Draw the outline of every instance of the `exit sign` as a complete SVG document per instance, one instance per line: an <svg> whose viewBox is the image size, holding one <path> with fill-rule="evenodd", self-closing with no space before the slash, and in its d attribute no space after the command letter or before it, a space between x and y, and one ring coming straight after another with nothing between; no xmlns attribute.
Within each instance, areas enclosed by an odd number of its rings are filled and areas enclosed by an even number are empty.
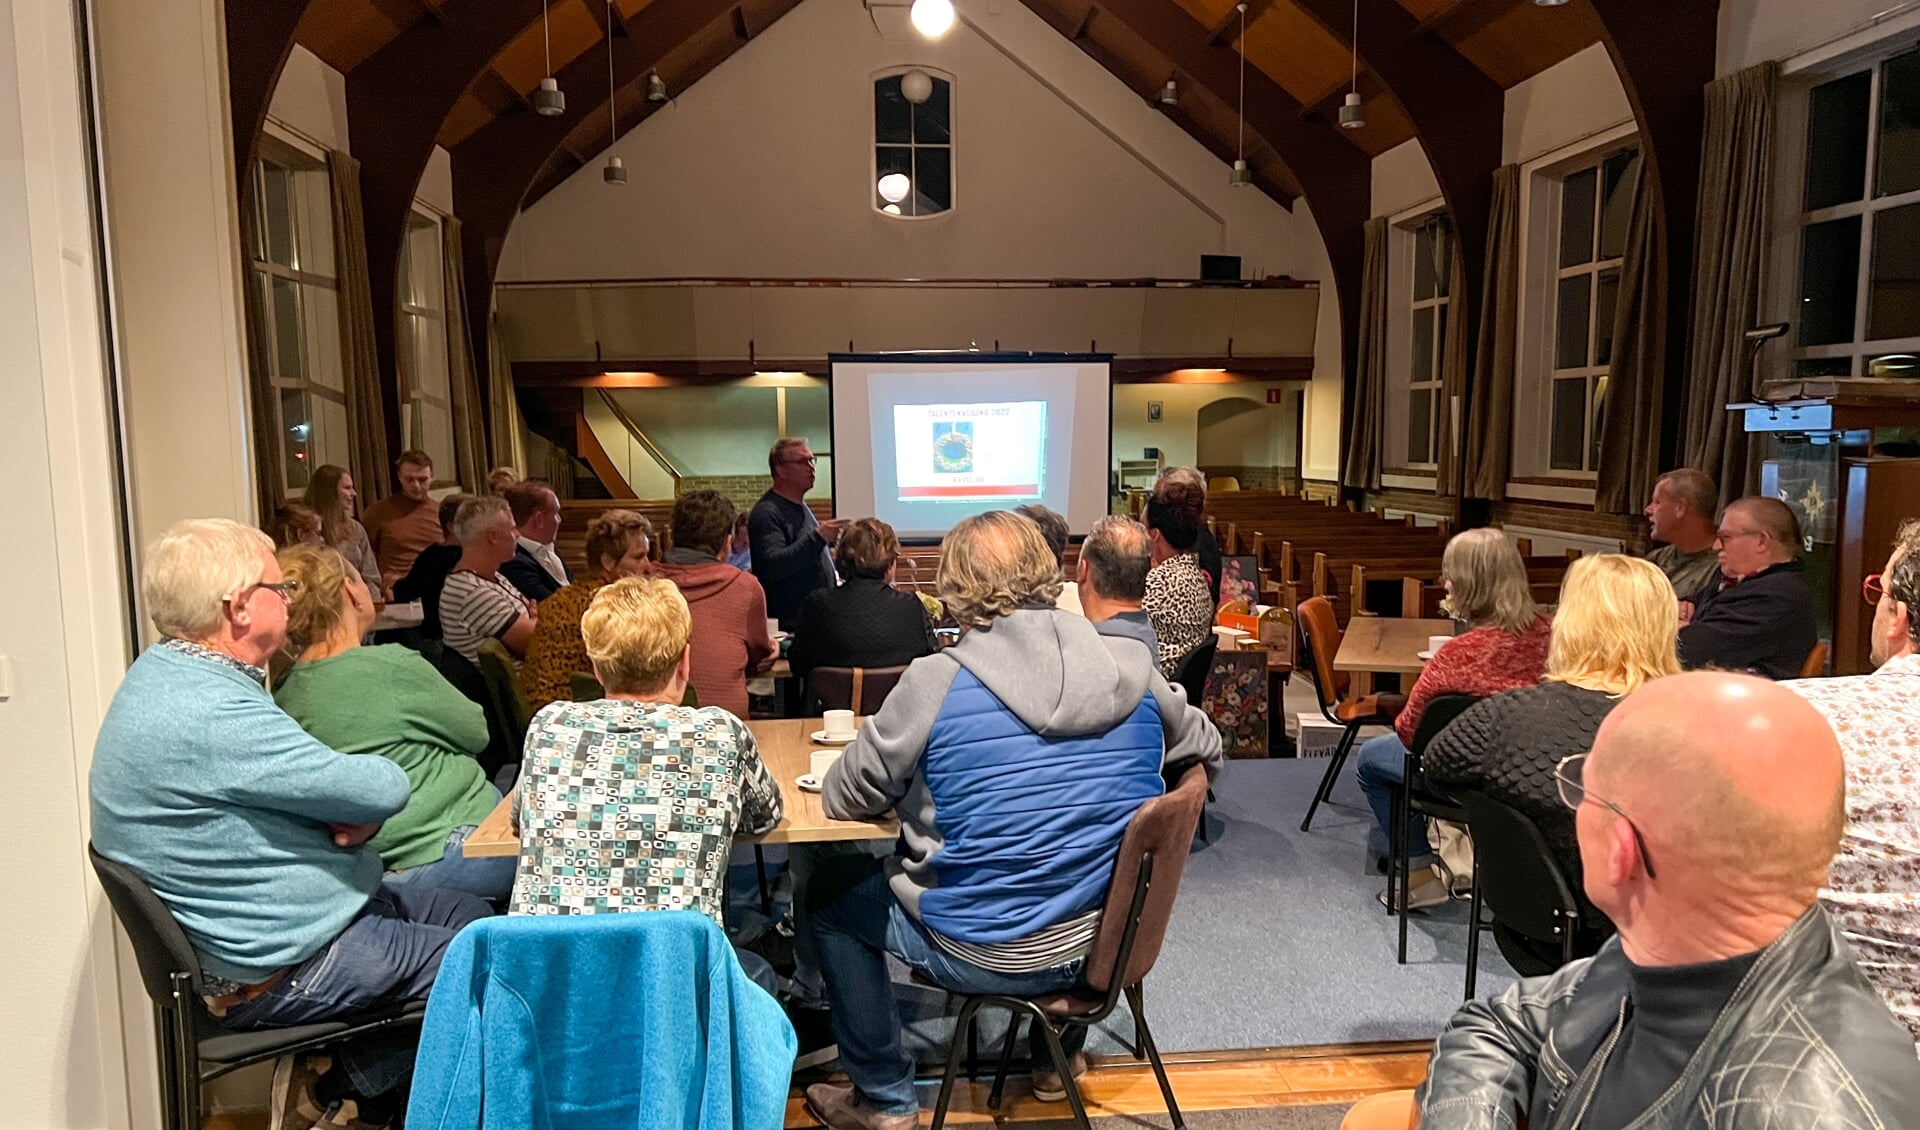
<svg viewBox="0 0 1920 1130"><path fill-rule="evenodd" d="M1271 404L1278 404L1282 403L1282 395L1285 390L1277 388L1271 388L1266 390L1266 403Z"/></svg>

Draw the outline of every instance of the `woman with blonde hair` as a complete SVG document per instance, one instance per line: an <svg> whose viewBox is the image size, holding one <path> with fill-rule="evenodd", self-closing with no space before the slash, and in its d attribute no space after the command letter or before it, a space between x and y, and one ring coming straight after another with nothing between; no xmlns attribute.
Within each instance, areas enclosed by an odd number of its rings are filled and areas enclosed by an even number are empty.
<svg viewBox="0 0 1920 1130"><path fill-rule="evenodd" d="M325 545L338 551L373 592L383 592L376 556L366 529L354 516L357 494L351 474L343 467L326 463L314 470L302 500L305 506L320 515L321 537Z"/></svg>
<svg viewBox="0 0 1920 1130"><path fill-rule="evenodd" d="M476 759L489 742L483 709L462 695L416 652L398 645L361 646L375 616L372 591L334 549L299 544L279 551L278 560L289 586L288 638L297 658L274 693L277 704L315 738L343 754L383 756L405 771L411 790L406 806L382 825L371 841L388 873L386 882L417 882L478 895L499 904L511 893L514 859L465 859L463 842L501 799Z"/></svg>
<svg viewBox="0 0 1920 1130"><path fill-rule="evenodd" d="M1545 679L1540 685L1499 694L1471 707L1430 744L1423 758L1422 773L1441 788L1479 791L1526 814L1542 831L1552 855L1581 903L1584 929L1577 941L1576 954L1592 953L1612 930L1610 922L1585 899L1573 813L1560 802L1554 774L1561 759L1588 751L1606 714L1625 696L1651 680L1679 673L1677 598L1663 571L1648 561L1611 553L1578 559L1568 569L1551 632ZM1496 937L1504 951L1520 941L1496 928Z"/></svg>
<svg viewBox="0 0 1920 1130"><path fill-rule="evenodd" d="M1426 705L1442 694L1464 694L1482 698L1536 684L1544 673L1551 625L1533 600L1523 558L1501 530L1489 527L1466 531L1450 539L1443 553L1441 570L1448 613L1470 627L1431 655L1394 723L1394 732L1366 741L1358 751L1356 775L1377 820L1370 834L1370 858L1383 858L1391 838L1395 792L1403 786L1406 755ZM1436 906L1450 899L1454 877L1442 873L1437 857L1426 849L1426 821L1416 814L1410 826L1409 866L1411 881L1408 903L1414 909ZM1389 903L1391 892L1382 892L1381 901Z"/></svg>
<svg viewBox="0 0 1920 1130"><path fill-rule="evenodd" d="M591 667L581 628L582 618L597 591L613 580L650 573L653 526L649 519L633 510L608 509L588 522L586 533L587 576L562 588L540 603L539 615L519 677L531 708L536 711L554 701L571 698L571 676L576 672L589 672Z"/></svg>

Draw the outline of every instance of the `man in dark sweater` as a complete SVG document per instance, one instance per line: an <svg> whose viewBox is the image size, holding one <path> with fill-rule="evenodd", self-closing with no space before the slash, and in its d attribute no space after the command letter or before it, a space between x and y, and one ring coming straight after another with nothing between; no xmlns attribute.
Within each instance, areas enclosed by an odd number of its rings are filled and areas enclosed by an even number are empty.
<svg viewBox="0 0 1920 1130"><path fill-rule="evenodd" d="M1721 575L1680 605L1679 657L1684 667L1749 671L1774 679L1795 678L1817 641L1813 596L1804 579L1804 566L1795 558L1801 543L1799 524L1791 509L1777 499L1750 496L1730 504L1720 518L1716 539Z"/></svg>
<svg viewBox="0 0 1920 1130"><path fill-rule="evenodd" d="M811 592L836 581L829 550L847 524L844 518L819 522L804 501L807 493L816 483L815 458L806 439L787 437L776 441L768 456L773 485L752 508L748 522L753 573L765 590L768 616L790 629L797 623L804 601Z"/></svg>

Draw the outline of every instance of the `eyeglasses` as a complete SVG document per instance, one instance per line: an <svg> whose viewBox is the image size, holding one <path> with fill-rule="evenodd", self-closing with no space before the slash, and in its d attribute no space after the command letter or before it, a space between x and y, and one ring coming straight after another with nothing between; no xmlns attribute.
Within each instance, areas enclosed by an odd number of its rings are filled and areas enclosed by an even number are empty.
<svg viewBox="0 0 1920 1130"><path fill-rule="evenodd" d="M784 464L793 465L803 464L811 466L817 464L817 456L806 456L808 457L792 458L783 461Z"/></svg>
<svg viewBox="0 0 1920 1130"><path fill-rule="evenodd" d="M1610 810L1627 823L1632 832L1648 878L1657 878L1645 841L1638 827L1626 813L1613 803L1589 791L1583 784L1584 767L1588 754L1577 754L1562 759L1555 768L1554 773L1560 801L1570 810L1576 810L1588 799Z"/></svg>
<svg viewBox="0 0 1920 1130"><path fill-rule="evenodd" d="M1886 592L1883 574L1876 573L1864 577L1862 591L1864 600L1870 605L1877 605Z"/></svg>
<svg viewBox="0 0 1920 1130"><path fill-rule="evenodd" d="M279 596L283 603L290 603L291 597L299 588L298 582L294 581L273 582L275 583L261 582L248 587L228 600L235 603L243 603L253 590L269 590Z"/></svg>
<svg viewBox="0 0 1920 1130"><path fill-rule="evenodd" d="M1724 543L1732 541L1742 537L1763 535L1764 531L1752 530L1732 531L1716 530L1715 541Z"/></svg>

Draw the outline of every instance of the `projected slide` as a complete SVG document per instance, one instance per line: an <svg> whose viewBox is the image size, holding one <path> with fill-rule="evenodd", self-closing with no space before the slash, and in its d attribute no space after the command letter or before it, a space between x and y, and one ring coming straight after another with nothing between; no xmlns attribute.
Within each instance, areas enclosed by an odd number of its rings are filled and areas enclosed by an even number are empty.
<svg viewBox="0 0 1920 1130"><path fill-rule="evenodd" d="M1009 403L934 404L894 404L895 498L900 501L936 499L957 502L1034 500L1043 496L1045 483L1046 401L1028 401Z"/></svg>

